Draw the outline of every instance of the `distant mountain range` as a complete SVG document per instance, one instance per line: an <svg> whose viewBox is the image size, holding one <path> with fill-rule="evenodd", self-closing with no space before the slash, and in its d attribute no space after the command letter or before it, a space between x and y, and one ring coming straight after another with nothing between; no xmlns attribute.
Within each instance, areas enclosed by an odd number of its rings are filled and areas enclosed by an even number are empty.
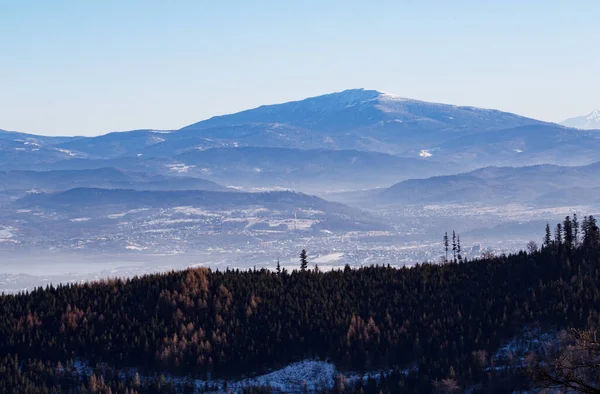
<svg viewBox="0 0 600 394"><path fill-rule="evenodd" d="M556 164L585 165L597 160L597 153L600 149L600 134L566 127L496 110L432 103L405 98L373 90L353 89L283 104L269 105L233 114L214 117L177 130L139 130L111 133L96 137L45 137L4 131L0 132L0 170L32 170L37 171L115 168L125 172L142 172L164 177L197 177L221 184L251 188L290 188L312 192L384 187L406 179L452 174L492 165L514 165ZM99 186L93 183L84 186Z"/></svg>
<svg viewBox="0 0 600 394"><path fill-rule="evenodd" d="M183 177L168 177L157 175L150 175L142 173L127 173L111 168L98 168L100 169L82 170L29 171L24 170L0 171L0 191L7 192L22 192L34 190L48 192L62 191L79 187L115 189L126 188L137 190L191 190L234 191L216 183L199 178Z"/></svg>
<svg viewBox="0 0 600 394"><path fill-rule="evenodd" d="M176 131L137 130L126 133L113 133L97 137L68 141L58 145L62 149L81 153L94 157L115 157L129 155L144 155L168 157L192 150L220 147L265 147L338 150L343 149L366 150L419 158L423 150L432 149L446 141L474 134L530 125L546 125L547 123L499 111L426 102L403 98L373 90L355 89L288 103L265 106L234 114L216 117L193 124Z"/></svg>
<svg viewBox="0 0 600 394"><path fill-rule="evenodd" d="M117 252L140 252L168 254L206 251L220 255L219 261L229 260L234 253L247 264L249 254L258 258L297 255L297 245L304 244L334 256L341 254L357 263L398 260L397 253L411 253L411 259L436 258L436 246L424 255L414 255L413 247L394 249L393 245L439 236L440 225L481 234L495 225L494 234L511 232L516 225L497 218L492 222L481 219L478 205L501 206L512 204L529 209L587 204L600 209L597 197L600 190L600 134L577 123L559 125L495 110L427 102L405 98L373 90L355 89L287 103L263 106L233 114L210 118L177 130L146 129L112 133L95 137L48 137L0 130L0 249ZM454 204L462 204L471 216L451 216ZM331 200L359 206L354 208Z"/></svg>
<svg viewBox="0 0 600 394"><path fill-rule="evenodd" d="M542 207L584 204L600 205L598 190L600 186L600 162L584 166L566 166L544 165L521 167L490 167L456 175L432 177L425 179L414 179L401 182L383 190L370 192L366 198L368 202L382 205L476 203L487 205L501 205L509 203L518 203L527 204L533 207Z"/></svg>
<svg viewBox="0 0 600 394"><path fill-rule="evenodd" d="M389 228L374 220L371 215L358 209L349 207L339 203L327 201L318 197L290 191L276 191L257 193L250 193L230 191L182 190L158 191L144 191L124 189L74 188L63 192L30 194L12 203L13 207L25 212L28 216L21 214L20 219L27 218L32 221L37 216L59 220L84 216L89 220L99 220L104 225L107 220L117 225L114 220L127 216L129 221L133 217L147 228L159 224L163 226L181 226L200 225L197 232L218 231L224 236L234 228L238 231L249 230L270 230L280 232L290 230L300 222L304 230L318 232L322 230L338 231L385 230ZM158 216L163 218L157 221Z"/></svg>
<svg viewBox="0 0 600 394"><path fill-rule="evenodd" d="M587 130L600 130L600 110L596 110L587 115L571 118L567 119L559 124L569 127Z"/></svg>

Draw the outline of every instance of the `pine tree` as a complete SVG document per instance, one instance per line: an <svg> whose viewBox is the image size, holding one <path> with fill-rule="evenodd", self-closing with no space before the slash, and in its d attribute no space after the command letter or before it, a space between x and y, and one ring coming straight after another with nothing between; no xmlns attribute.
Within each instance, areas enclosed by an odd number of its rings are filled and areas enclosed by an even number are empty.
<svg viewBox="0 0 600 394"><path fill-rule="evenodd" d="M561 248L563 244L563 237L562 224L560 223L558 223L556 227L555 234L555 244L557 248Z"/></svg>
<svg viewBox="0 0 600 394"><path fill-rule="evenodd" d="M586 246L590 246L595 247L600 243L600 231L597 225L596 219L591 215L587 218L587 225L584 243Z"/></svg>
<svg viewBox="0 0 600 394"><path fill-rule="evenodd" d="M456 234L454 230L453 233L452 238L453 262L456 263L457 261L457 251Z"/></svg>
<svg viewBox="0 0 600 394"><path fill-rule="evenodd" d="M567 250L571 249L573 245L573 230L572 223L570 217L571 216L566 216L563 225L564 243Z"/></svg>
<svg viewBox="0 0 600 394"><path fill-rule="evenodd" d="M449 242L448 236L447 232L446 232L443 238L443 241L445 249L445 258L444 262L446 263L448 262L448 258Z"/></svg>
<svg viewBox="0 0 600 394"><path fill-rule="evenodd" d="M303 249L300 254L301 266L300 264L301 271L305 271L307 269L308 265L307 257L307 253L305 249Z"/></svg>
<svg viewBox="0 0 600 394"><path fill-rule="evenodd" d="M581 226L582 239L581 241L583 245L587 245L587 243L589 240L589 234L588 232L589 228L589 224L588 217L584 215L583 220Z"/></svg>
<svg viewBox="0 0 600 394"><path fill-rule="evenodd" d="M550 247L552 243L552 239L550 226L547 222L545 230L545 235L543 243L544 248L548 248Z"/></svg>
<svg viewBox="0 0 600 394"><path fill-rule="evenodd" d="M460 241L460 237L461 236L457 235L457 249L458 261L461 262L462 262L461 245Z"/></svg>
<svg viewBox="0 0 600 394"><path fill-rule="evenodd" d="M280 262L278 258L277 263L276 270L278 276L279 274L280 276L281 272Z"/></svg>
<svg viewBox="0 0 600 394"><path fill-rule="evenodd" d="M574 212L572 221L573 239L573 246L578 248L579 244L579 224L576 212L575 214Z"/></svg>

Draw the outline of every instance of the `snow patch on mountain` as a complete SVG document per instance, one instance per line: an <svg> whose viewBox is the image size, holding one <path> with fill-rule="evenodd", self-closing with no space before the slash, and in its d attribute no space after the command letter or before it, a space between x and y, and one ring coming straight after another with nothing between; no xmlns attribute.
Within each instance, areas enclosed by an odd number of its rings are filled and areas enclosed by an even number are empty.
<svg viewBox="0 0 600 394"><path fill-rule="evenodd" d="M424 149L420 151L419 156L423 158L428 158L432 156L432 153L428 150Z"/></svg>
<svg viewBox="0 0 600 394"><path fill-rule="evenodd" d="M587 130L594 129L600 129L600 109L593 111L587 115L571 118L568 119L559 123L564 126Z"/></svg>

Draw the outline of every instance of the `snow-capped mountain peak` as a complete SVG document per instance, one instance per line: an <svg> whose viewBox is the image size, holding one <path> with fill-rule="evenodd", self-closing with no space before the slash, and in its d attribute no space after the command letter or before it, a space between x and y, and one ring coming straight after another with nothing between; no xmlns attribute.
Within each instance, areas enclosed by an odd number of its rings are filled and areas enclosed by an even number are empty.
<svg viewBox="0 0 600 394"><path fill-rule="evenodd" d="M600 129L600 108L591 112L590 114L578 117L570 118L560 123L561 125L580 129L588 129L586 130L595 129Z"/></svg>
<svg viewBox="0 0 600 394"><path fill-rule="evenodd" d="M588 115L587 119L591 121L600 122L600 110L596 109L598 110L594 110L590 115Z"/></svg>

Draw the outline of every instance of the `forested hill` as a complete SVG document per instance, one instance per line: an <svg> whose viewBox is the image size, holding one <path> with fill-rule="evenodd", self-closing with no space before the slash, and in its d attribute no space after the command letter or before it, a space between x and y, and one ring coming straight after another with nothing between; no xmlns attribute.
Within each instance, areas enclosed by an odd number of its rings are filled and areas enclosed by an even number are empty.
<svg viewBox="0 0 600 394"><path fill-rule="evenodd" d="M600 236L594 218L585 218L581 237L570 219L560 226L552 237L548 233L542 249L461 263L423 264L411 268L369 267L321 273L313 268L291 272L249 271L217 272L202 268L129 279L38 289L26 294L2 295L0 304L0 392L108 392L167 392L176 390L175 379L158 375L229 378L245 374L257 374L311 357L333 361L341 370L371 370L392 371L362 387L344 387L346 391L380 392L429 392L435 379L450 379L462 388L482 381L481 391L493 370L483 368L500 345L534 323L551 329L597 325L600 308ZM127 368L136 368L140 375L156 377L144 380L121 373ZM104 365L94 373L78 368L82 365Z"/></svg>

